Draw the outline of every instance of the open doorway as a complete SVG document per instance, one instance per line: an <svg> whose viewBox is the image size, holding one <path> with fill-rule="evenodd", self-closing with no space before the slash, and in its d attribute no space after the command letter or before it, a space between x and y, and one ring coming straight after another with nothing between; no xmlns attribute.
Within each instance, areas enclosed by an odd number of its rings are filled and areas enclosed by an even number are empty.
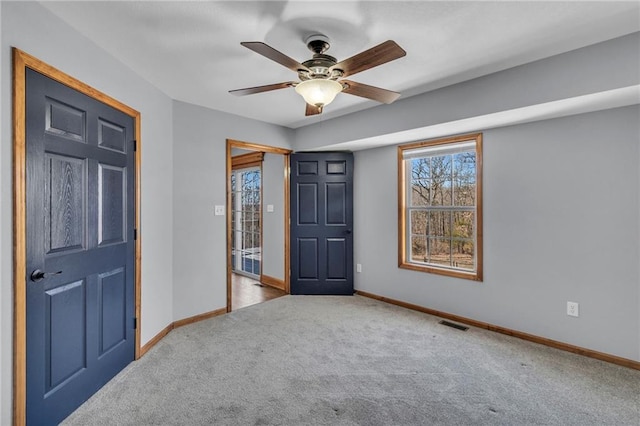
<svg viewBox="0 0 640 426"><path fill-rule="evenodd" d="M232 273L256 280L260 280L262 259L262 166L237 167L235 159L245 157L248 154L241 154L232 158L231 187L231 207L232 213L231 217Z"/></svg>
<svg viewBox="0 0 640 426"><path fill-rule="evenodd" d="M278 297L289 293L289 186L288 175L290 150L234 140L227 140L227 311L238 309Z"/></svg>

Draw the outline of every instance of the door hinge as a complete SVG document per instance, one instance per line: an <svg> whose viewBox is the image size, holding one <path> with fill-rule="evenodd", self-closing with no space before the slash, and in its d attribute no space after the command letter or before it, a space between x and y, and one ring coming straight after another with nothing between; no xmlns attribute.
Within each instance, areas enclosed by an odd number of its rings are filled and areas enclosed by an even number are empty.
<svg viewBox="0 0 640 426"><path fill-rule="evenodd" d="M137 140L133 140L132 143L133 141L133 150L134 152L137 151Z"/></svg>
<svg viewBox="0 0 640 426"><path fill-rule="evenodd" d="M137 317L134 317L133 320L133 326L134 330L138 328L138 324Z"/></svg>
<svg viewBox="0 0 640 426"><path fill-rule="evenodd" d="M137 240L137 229L134 229L133 232L133 239L136 240Z"/></svg>

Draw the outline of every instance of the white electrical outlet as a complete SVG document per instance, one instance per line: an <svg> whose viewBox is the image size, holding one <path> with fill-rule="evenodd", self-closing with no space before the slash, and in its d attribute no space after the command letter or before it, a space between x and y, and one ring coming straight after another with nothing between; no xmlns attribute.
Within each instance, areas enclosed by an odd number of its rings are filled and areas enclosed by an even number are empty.
<svg viewBox="0 0 640 426"><path fill-rule="evenodd" d="M356 263L356 272L361 273L362 271L362 265L358 263L357 265Z"/></svg>
<svg viewBox="0 0 640 426"><path fill-rule="evenodd" d="M567 315L577 317L579 317L579 304L576 302L567 302Z"/></svg>
<svg viewBox="0 0 640 426"><path fill-rule="evenodd" d="M223 216L225 213L225 206L223 205L215 205L214 208L214 214L217 216Z"/></svg>

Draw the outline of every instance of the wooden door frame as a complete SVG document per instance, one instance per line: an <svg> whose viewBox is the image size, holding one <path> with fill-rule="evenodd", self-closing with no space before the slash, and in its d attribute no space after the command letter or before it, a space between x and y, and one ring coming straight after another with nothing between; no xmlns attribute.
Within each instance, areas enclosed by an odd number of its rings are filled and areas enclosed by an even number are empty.
<svg viewBox="0 0 640 426"><path fill-rule="evenodd" d="M227 313L232 311L232 227L231 218L232 214L231 195L232 151L233 148L255 151L274 154L280 154L284 156L284 259L284 290L288 295L290 292L290 259L289 248L290 232L289 225L290 207L289 192L290 156L292 150L230 139L226 139L226 218L227 266Z"/></svg>
<svg viewBox="0 0 640 426"><path fill-rule="evenodd" d="M13 336L13 426L23 426L26 422L26 244L27 240L26 227L26 75L26 68L31 69L111 107L133 118L135 122L135 137L137 146L134 155L135 178L134 195L135 201L134 228L138 230L135 245L134 298L135 316L138 320L134 339L135 359L140 358L141 308L141 248L140 215L141 191L141 116L139 112L107 95L28 54L14 47L12 49L13 63L13 257L14 305Z"/></svg>

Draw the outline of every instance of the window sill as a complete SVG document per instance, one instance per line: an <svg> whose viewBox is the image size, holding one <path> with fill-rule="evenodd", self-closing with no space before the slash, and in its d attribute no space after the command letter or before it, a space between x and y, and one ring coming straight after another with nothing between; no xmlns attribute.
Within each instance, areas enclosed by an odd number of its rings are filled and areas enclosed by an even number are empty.
<svg viewBox="0 0 640 426"><path fill-rule="evenodd" d="M411 270L420 272L431 273L435 274L481 282L483 281L482 273L481 271L473 272L467 272L456 270L447 269L428 266L419 265L412 263L400 262L398 266L399 268Z"/></svg>

